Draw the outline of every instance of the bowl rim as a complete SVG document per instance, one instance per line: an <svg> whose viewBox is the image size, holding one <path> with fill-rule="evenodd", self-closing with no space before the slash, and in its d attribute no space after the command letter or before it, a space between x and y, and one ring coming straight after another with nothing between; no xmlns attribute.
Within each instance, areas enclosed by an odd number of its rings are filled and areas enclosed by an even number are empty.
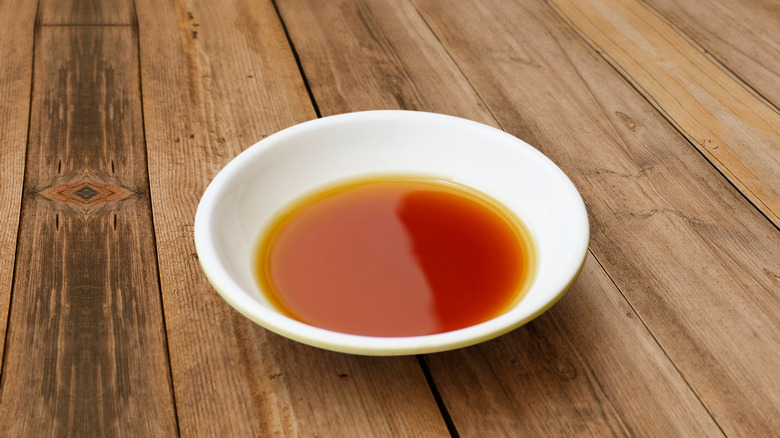
<svg viewBox="0 0 780 438"><path fill-rule="evenodd" d="M403 110L375 110L339 114L311 120L286 128L259 141L236 156L215 176L204 192L197 208L194 223L194 238L199 262L209 282L225 301L250 320L278 334L302 343L329 350L352 354L384 356L422 354L455 349L483 342L511 331L533 320L554 305L573 285L583 268L587 256L590 233L586 208L581 196L572 182L561 169L542 153L522 140L496 128L475 121L442 114ZM572 214L580 217L583 231L571 245L571 251L576 255L556 289L539 307L518 313L512 309L488 321L458 330L428 335L397 337L379 337L343 333L312 326L291 318L260 303L233 279L217 254L215 241L209 231L216 212L216 204L225 187L245 164L286 139L305 130L320 129L334 123L359 123L364 121L403 122L411 119L441 123L457 123L479 129L486 129L489 134L503 136L536 157L573 195Z"/></svg>

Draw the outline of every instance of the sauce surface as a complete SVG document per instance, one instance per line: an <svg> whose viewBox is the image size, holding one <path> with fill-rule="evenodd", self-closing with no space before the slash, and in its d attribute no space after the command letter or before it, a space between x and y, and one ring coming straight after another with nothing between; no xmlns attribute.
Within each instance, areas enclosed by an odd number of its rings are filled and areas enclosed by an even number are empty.
<svg viewBox="0 0 780 438"><path fill-rule="evenodd" d="M271 301L286 315L308 324L339 332L372 336L415 336L452 331L486 321L500 314L521 297L532 275L532 245L524 226L495 202L471 189L443 181L418 179L377 179L349 183L308 196L296 203L274 222L261 242L256 263L259 282Z"/></svg>

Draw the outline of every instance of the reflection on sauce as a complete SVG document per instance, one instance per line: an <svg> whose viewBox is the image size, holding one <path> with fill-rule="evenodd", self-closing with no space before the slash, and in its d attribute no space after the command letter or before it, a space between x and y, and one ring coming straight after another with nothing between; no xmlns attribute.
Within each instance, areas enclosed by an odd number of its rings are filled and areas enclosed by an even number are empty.
<svg viewBox="0 0 780 438"><path fill-rule="evenodd" d="M446 332L474 325L497 316L518 299L531 279L533 263L530 239L524 227L495 202L471 189L438 180L379 178L349 183L309 196L295 204L270 227L260 245L257 261L258 279L272 302L288 316L312 325L339 332L372 336L412 336Z"/></svg>

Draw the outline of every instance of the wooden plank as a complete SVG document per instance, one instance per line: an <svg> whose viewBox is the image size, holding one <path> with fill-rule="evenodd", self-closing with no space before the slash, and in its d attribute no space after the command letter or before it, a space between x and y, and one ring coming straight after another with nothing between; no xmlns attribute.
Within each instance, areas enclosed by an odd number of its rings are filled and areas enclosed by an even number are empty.
<svg viewBox="0 0 780 438"><path fill-rule="evenodd" d="M530 0L510 4L487 0L456 4L431 0L414 0L426 20L506 130L523 138L529 138L571 176L589 206L592 233L591 250L727 435L761 436L780 431L780 382L775 378L780 360L780 316L777 312L780 283L780 233L682 139L668 124L546 5ZM668 403L666 409L676 409L675 403ZM511 46L513 59L506 52Z"/></svg>
<svg viewBox="0 0 780 438"><path fill-rule="evenodd" d="M135 25L136 21L133 0L40 0L39 11L37 20L40 25Z"/></svg>
<svg viewBox="0 0 780 438"><path fill-rule="evenodd" d="M610 280L592 257L572 293L549 314L524 328L485 345L425 357L461 436L558 435L589 432L595 436L639 431L676 434L719 433L711 418ZM440 110L442 100L453 114L496 125L469 83L461 74L412 6L389 1L368 3L352 1L310 3L303 0L287 0L277 2L322 113L358 109L403 108L408 103L417 109ZM473 54L474 61L491 70L496 62L514 62L507 58L524 56L519 45L505 46L495 58L487 58L485 53ZM385 88L386 78L401 70L405 74L393 88ZM462 35L470 39L477 33ZM398 99L398 95L415 97Z"/></svg>
<svg viewBox="0 0 780 438"><path fill-rule="evenodd" d="M564 298L545 314L527 325L493 341L470 348L430 356L426 358L460 435L465 437L506 436L720 436L721 432L670 362L649 332L594 258L589 256L580 278Z"/></svg>
<svg viewBox="0 0 780 438"><path fill-rule="evenodd" d="M754 0L737 2L725 0L690 0L682 2L673 0L644 0L667 19L702 46L710 55L716 58L776 106L780 106L780 37L777 30L780 25L780 4L774 0Z"/></svg>
<svg viewBox="0 0 780 438"><path fill-rule="evenodd" d="M12 285L21 205L28 126L32 77L34 26L36 5L34 1L19 2L12 0L0 0L0 58L4 61L0 72L0 152L0 232L0 281L0 358L3 352Z"/></svg>
<svg viewBox="0 0 780 438"><path fill-rule="evenodd" d="M780 228L780 111L751 90L717 61L705 55L704 50L681 33L655 11L639 0L588 0L584 2L567 0L547 0L551 7L632 84L715 166L776 225Z"/></svg>
<svg viewBox="0 0 780 438"><path fill-rule="evenodd" d="M44 27L37 32L30 135L19 245L0 404L0 428L6 436L74 435L79 436L173 436L177 430L161 311L148 193L139 90L136 30L128 27Z"/></svg>
<svg viewBox="0 0 780 438"><path fill-rule="evenodd" d="M140 30L144 109L150 166L151 189L173 376L181 433L186 436L269 436L273 434L311 436L397 436L423 431L430 436L446 436L447 430L417 361L413 358L366 358L326 352L289 341L267 332L232 310L212 289L199 266L192 237L193 218L200 195L218 170L241 150L275 131L316 116L276 12L269 1L230 0L200 3L186 7L183 3L142 0L137 3Z"/></svg>

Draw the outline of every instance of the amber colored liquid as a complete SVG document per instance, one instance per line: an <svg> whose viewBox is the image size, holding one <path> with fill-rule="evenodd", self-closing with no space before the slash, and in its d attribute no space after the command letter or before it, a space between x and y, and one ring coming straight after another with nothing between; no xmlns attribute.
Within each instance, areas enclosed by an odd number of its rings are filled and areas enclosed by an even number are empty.
<svg viewBox="0 0 780 438"><path fill-rule="evenodd" d="M308 324L339 332L373 336L413 336L451 331L484 322L502 313L521 296L532 274L532 246L524 227L497 204L472 190L449 183L419 179L377 179L350 183L309 196L296 204L274 223L261 243L257 259L258 279L272 302L287 315Z"/></svg>

